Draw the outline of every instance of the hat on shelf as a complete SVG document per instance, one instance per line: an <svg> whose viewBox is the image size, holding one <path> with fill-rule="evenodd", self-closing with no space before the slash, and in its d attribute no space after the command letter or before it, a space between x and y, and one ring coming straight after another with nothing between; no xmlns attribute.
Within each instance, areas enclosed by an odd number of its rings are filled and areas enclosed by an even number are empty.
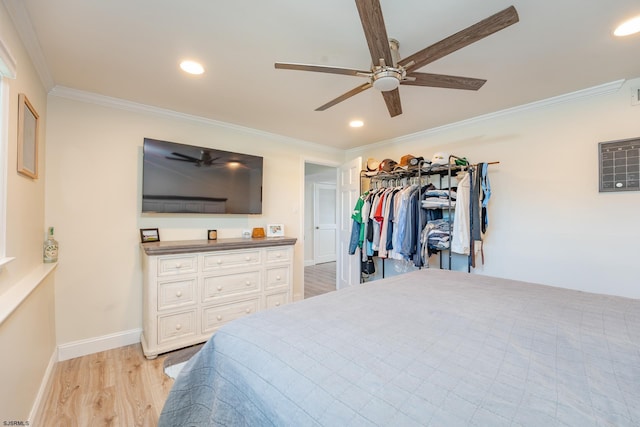
<svg viewBox="0 0 640 427"><path fill-rule="evenodd" d="M367 161L366 166L367 171L372 172L377 171L379 168L380 162L373 158L369 158Z"/></svg>
<svg viewBox="0 0 640 427"><path fill-rule="evenodd" d="M373 158L368 158L367 162L365 167L364 174L369 177L374 176L377 174L379 169L380 163L379 161Z"/></svg>
<svg viewBox="0 0 640 427"><path fill-rule="evenodd" d="M411 157L408 162L408 169L415 169L419 167L420 162L424 162L424 158L421 156L419 157Z"/></svg>
<svg viewBox="0 0 640 427"><path fill-rule="evenodd" d="M391 159L385 159L380 163L379 167L379 171L384 172L392 172L396 167L398 165L397 162Z"/></svg>
<svg viewBox="0 0 640 427"><path fill-rule="evenodd" d="M443 152L438 152L433 155L431 162L431 165L434 166L442 165L446 165L449 163L449 159L450 157L449 153Z"/></svg>
<svg viewBox="0 0 640 427"><path fill-rule="evenodd" d="M410 165L410 163L411 159L415 159L415 156L411 155L412 154L408 154L403 156L402 156L400 161L399 166L404 167L406 167Z"/></svg>

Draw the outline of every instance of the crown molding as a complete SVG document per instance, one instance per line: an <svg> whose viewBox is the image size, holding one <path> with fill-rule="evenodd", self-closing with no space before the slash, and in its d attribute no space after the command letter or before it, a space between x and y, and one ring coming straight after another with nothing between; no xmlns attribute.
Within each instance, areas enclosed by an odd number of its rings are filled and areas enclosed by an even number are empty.
<svg viewBox="0 0 640 427"><path fill-rule="evenodd" d="M125 100L120 98L110 97L67 87L57 85L49 91L49 95L91 104L137 113L147 114L161 117L187 121L203 124L208 126L224 128L273 140L296 146L303 147L323 152L335 154L337 153L342 154L344 150L312 142L289 137L252 128L198 116L188 114Z"/></svg>
<svg viewBox="0 0 640 427"><path fill-rule="evenodd" d="M41 48L23 0L2 0L15 26L21 40L46 91L54 87L54 81L51 75Z"/></svg>
<svg viewBox="0 0 640 427"><path fill-rule="evenodd" d="M533 110L538 110L559 104L578 100L590 97L616 92L624 85L626 79L619 79L611 82L542 100L533 102L487 114L425 130L411 134L358 147L347 150L348 154L358 153L362 151L385 146L393 144L397 144L435 135L447 131L494 119L505 116L509 116Z"/></svg>

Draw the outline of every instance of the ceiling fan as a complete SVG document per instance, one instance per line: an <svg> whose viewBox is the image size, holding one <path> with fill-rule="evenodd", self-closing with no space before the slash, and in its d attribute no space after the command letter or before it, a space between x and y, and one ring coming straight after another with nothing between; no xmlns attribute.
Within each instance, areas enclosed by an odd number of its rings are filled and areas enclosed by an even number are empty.
<svg viewBox="0 0 640 427"><path fill-rule="evenodd" d="M316 111L323 111L343 101L372 87L381 91L391 117L402 114L402 110L398 86L402 85L420 86L472 90L477 90L487 81L480 79L438 74L423 73L414 71L451 53L520 21L515 7L511 6L481 21L415 53L401 60L398 53L399 42L393 39L388 39L379 0L355 0L373 63L370 71L338 67L276 62L275 69L299 70L367 77L369 81L341 95L316 109Z"/></svg>
<svg viewBox="0 0 640 427"><path fill-rule="evenodd" d="M198 167L204 166L221 165L225 163L213 163L221 157L211 157L211 153L205 150L201 150L200 158L198 158L176 152L172 152L171 155L175 157L165 156L167 159L193 163Z"/></svg>

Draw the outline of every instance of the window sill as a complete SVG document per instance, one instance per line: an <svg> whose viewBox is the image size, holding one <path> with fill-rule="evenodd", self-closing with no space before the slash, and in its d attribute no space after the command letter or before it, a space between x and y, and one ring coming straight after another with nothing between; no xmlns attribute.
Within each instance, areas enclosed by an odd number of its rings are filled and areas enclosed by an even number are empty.
<svg viewBox="0 0 640 427"><path fill-rule="evenodd" d="M0 302L0 326L20 305L49 275L57 266L57 263L45 264L43 263L35 269L19 282L14 285L1 295Z"/></svg>
<svg viewBox="0 0 640 427"><path fill-rule="evenodd" d="M3 257L5 258L0 258L0 269L5 265L9 263L14 260L15 260L15 257Z"/></svg>

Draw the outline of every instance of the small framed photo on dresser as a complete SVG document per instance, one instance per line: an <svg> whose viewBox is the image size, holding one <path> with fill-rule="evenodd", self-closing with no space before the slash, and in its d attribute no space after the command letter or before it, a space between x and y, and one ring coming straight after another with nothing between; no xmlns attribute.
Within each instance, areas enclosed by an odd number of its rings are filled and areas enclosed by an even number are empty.
<svg viewBox="0 0 640 427"><path fill-rule="evenodd" d="M267 237L283 237L284 235L284 225L282 224L268 224L267 227Z"/></svg>
<svg viewBox="0 0 640 427"><path fill-rule="evenodd" d="M144 243L152 242L156 242L160 241L159 233L158 228L148 228L146 229L140 229L141 242Z"/></svg>

